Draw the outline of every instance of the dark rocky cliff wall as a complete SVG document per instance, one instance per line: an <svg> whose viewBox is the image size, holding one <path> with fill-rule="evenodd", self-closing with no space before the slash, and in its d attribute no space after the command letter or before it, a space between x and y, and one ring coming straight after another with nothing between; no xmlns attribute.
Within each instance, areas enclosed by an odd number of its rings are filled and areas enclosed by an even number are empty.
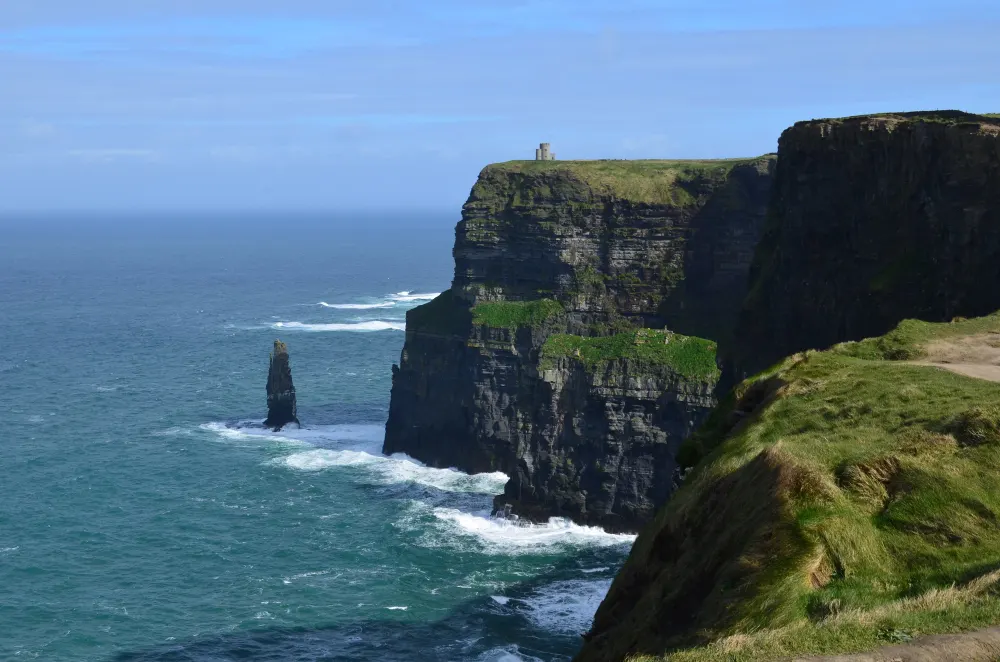
<svg viewBox="0 0 1000 662"><path fill-rule="evenodd" d="M732 343L722 340L727 382L731 384L795 352L883 334L907 317L940 322L956 316L978 316L1000 309L1000 119L945 111L803 122L785 131L780 139L773 196L765 232L754 260L751 288Z"/></svg>
<svg viewBox="0 0 1000 662"><path fill-rule="evenodd" d="M435 466L451 466L473 472L499 470L512 475L501 501L533 519L561 516L618 530L635 530L671 492L676 447L714 405L715 368L690 371L672 357L638 346L645 340L628 335L640 327L671 328L687 335L719 339L731 326L743 296L752 253L764 218L773 157L733 162L518 162L485 168L473 189L456 230L454 283L450 292L408 313L406 343L394 375L384 453L403 452ZM614 344L586 349L603 352L597 361L572 354L546 357L546 348L563 333L566 338L617 338ZM695 355L703 358L709 344L693 344Z"/></svg>

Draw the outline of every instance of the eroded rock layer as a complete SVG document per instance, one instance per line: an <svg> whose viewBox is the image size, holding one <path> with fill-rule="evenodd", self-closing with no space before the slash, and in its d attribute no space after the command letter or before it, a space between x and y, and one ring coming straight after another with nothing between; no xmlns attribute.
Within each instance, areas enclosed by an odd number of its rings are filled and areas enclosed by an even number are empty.
<svg viewBox="0 0 1000 662"><path fill-rule="evenodd" d="M539 521L555 515L619 530L636 530L673 489L674 455L681 441L712 407L715 382L714 343L731 328L746 288L747 273L765 213L773 156L750 160L690 162L516 162L486 167L473 189L456 230L455 276L451 290L408 314L406 342L394 377L384 453L404 452L433 466L454 467L470 472L503 471L512 477L498 503L513 504L515 512Z"/></svg>

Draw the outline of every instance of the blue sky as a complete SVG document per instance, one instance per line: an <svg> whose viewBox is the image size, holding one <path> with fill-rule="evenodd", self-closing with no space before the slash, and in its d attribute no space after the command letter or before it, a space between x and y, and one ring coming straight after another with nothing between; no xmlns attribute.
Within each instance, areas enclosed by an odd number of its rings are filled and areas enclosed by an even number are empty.
<svg viewBox="0 0 1000 662"><path fill-rule="evenodd" d="M995 0L910 1L712 0L267 0L8 0L0 4L0 210L144 210L433 208L458 210L482 165L495 161L532 157L538 141L550 141L560 158L702 158L753 155L774 150L779 133L796 120L890 110L953 108L1000 113L1000 3Z"/></svg>

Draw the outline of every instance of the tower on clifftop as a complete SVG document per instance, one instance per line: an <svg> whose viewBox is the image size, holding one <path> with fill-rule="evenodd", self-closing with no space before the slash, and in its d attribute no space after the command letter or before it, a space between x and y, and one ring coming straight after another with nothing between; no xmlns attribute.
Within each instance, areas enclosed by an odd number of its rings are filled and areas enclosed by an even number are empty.
<svg viewBox="0 0 1000 662"><path fill-rule="evenodd" d="M540 147L535 150L535 160L540 160L544 161L556 159L556 155L550 152L550 143L540 143Z"/></svg>

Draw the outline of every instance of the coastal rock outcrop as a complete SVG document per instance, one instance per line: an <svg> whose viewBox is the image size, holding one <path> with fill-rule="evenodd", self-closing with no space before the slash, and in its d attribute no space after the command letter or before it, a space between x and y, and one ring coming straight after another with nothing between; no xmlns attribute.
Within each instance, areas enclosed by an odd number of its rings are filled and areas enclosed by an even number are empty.
<svg viewBox="0 0 1000 662"><path fill-rule="evenodd" d="M291 373L288 350L286 344L279 340L275 340L271 354L266 389L267 395L268 415L263 425L276 431L291 423L299 424L297 413L296 396Z"/></svg>
<svg viewBox="0 0 1000 662"><path fill-rule="evenodd" d="M714 405L715 343L731 329L744 294L752 254L763 223L774 157L743 160L690 162L674 161L513 162L485 167L471 193L456 230L454 280L450 291L408 313L405 345L394 374L384 453L404 452L428 464L472 472L503 471L512 477L497 504L512 504L516 513L538 521L558 515L616 530L636 530L672 491L676 448Z"/></svg>
<svg viewBox="0 0 1000 662"><path fill-rule="evenodd" d="M797 351L883 334L904 318L940 321L986 314L1000 308L1000 117L973 115L953 110L882 115L801 122L782 133L768 220L754 260L749 293L731 342L722 337L720 354L724 360L727 386Z"/></svg>

